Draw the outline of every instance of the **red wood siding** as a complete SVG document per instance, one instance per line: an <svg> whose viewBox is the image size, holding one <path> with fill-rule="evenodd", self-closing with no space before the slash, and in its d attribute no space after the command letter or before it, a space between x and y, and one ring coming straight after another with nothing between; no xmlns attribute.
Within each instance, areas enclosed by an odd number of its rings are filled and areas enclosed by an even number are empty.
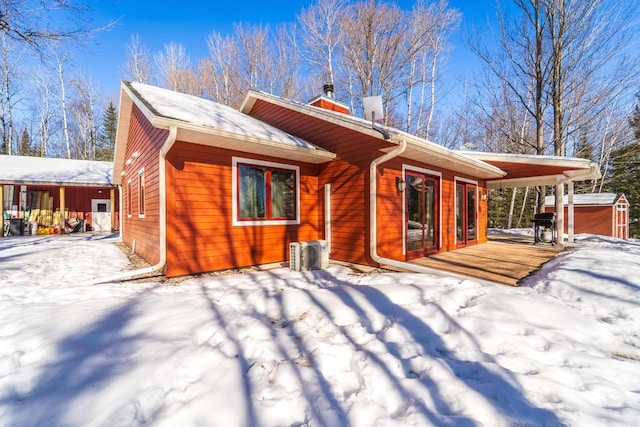
<svg viewBox="0 0 640 427"><path fill-rule="evenodd" d="M613 216L615 212L615 206L574 206L574 234L584 233L608 236L613 236ZM568 233L568 209L565 205L564 212L564 233ZM545 206L545 212L555 212L555 206Z"/></svg>
<svg viewBox="0 0 640 427"><path fill-rule="evenodd" d="M288 244L294 241L319 239L318 171L315 165L289 163L285 160L180 142L172 148L167 160L167 213L168 229L167 233L168 253L166 275L172 276L260 264L285 261L289 259ZM232 160L234 156L245 158L300 166L300 225L276 225L234 226L232 222Z"/></svg>
<svg viewBox="0 0 640 427"><path fill-rule="evenodd" d="M132 214L130 218L126 215L127 206L122 210L126 213L122 219L123 227L122 239L127 246L132 247L135 239L136 252L145 259L152 264L158 263L160 257L159 244L159 181L158 154L168 135L168 130L154 128L134 104L130 124L126 155L126 159L132 159L131 164L124 166L124 174L122 178L122 185L125 190L124 199L126 205L128 199L126 192L127 182L131 180L132 198ZM143 167L145 172L145 213L144 218L138 218L138 173ZM138 157L133 157L133 152L138 152Z"/></svg>
<svg viewBox="0 0 640 427"><path fill-rule="evenodd" d="M377 229L379 254L384 257L404 261L406 257L403 253L403 229L405 225L402 220L403 216L402 212L404 193L398 194L395 183L396 177L404 179L402 172L402 164L441 173L442 177L440 182L441 192L440 196L441 204L440 218L441 234L441 246L440 253L456 249L455 234L455 178L461 178L478 182L478 187L480 191L478 195L477 234L478 243L485 243L487 239L487 202L481 199L480 194L486 190L485 183L470 176L460 174L432 165L421 164L405 158L396 158L383 165L379 168L378 183L378 225Z"/></svg>
<svg viewBox="0 0 640 427"><path fill-rule="evenodd" d="M319 187L331 182L332 239L331 258L355 263L375 265L369 256L369 169L371 161L383 154L382 150L394 145L348 129L258 100L251 110L251 115L337 154L335 161L320 166ZM407 159L392 159L378 168L378 194L377 213L378 253L382 256L404 261L402 233L402 195L396 195L395 178L402 176L402 163L442 172L442 251L455 250L455 216L454 207L455 193L454 176L478 181L479 188L484 188L485 183L472 177L459 174L431 165L420 164ZM478 227L478 243L487 241L487 204L478 197L479 209L477 221Z"/></svg>
<svg viewBox="0 0 640 427"><path fill-rule="evenodd" d="M321 192L325 184L331 183L331 212L332 220L331 243L331 259L364 264L374 264L369 256L369 165L372 160L382 154L379 150L393 145L361 133L301 114L293 114L288 110L258 100L252 109L251 115L330 151L337 153L336 159L331 162L320 165L318 187ZM319 237L324 237L322 228Z"/></svg>

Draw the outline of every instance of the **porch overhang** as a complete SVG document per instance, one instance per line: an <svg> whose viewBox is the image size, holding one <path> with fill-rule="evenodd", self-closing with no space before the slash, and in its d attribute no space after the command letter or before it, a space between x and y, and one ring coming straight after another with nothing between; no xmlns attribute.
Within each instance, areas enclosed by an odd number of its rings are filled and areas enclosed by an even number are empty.
<svg viewBox="0 0 640 427"><path fill-rule="evenodd" d="M585 159L551 156L545 156L476 152L466 151L462 154L490 164L506 172L506 177L486 180L488 188L509 188L548 185L556 185L569 182L575 182L602 178L598 164Z"/></svg>
<svg viewBox="0 0 640 427"><path fill-rule="evenodd" d="M407 143L407 147L402 157L410 159L426 164L434 164L451 171L476 177L487 181L503 179L507 176L507 173L499 167L475 158L445 148L441 146L412 136L403 132L393 136L390 142L396 142L400 139L405 139ZM390 151L394 148L380 150L386 152Z"/></svg>

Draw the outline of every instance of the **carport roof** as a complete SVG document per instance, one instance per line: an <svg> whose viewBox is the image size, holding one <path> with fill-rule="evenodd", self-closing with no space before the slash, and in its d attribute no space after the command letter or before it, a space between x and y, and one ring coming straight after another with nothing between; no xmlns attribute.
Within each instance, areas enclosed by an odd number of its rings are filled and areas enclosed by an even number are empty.
<svg viewBox="0 0 640 427"><path fill-rule="evenodd" d="M6 155L0 155L0 184L10 185L20 184L43 185L88 186L113 186L112 175L113 162L49 158Z"/></svg>

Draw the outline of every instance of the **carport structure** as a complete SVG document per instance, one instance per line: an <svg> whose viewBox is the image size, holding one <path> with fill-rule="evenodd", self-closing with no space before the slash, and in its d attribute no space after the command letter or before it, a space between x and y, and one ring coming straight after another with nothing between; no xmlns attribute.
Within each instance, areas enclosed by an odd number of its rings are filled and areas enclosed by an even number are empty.
<svg viewBox="0 0 640 427"><path fill-rule="evenodd" d="M564 247L563 233L565 226L565 222L563 204L565 185L567 186L568 212L567 217L567 227L568 243L574 243L574 182L592 180L601 178L600 169L596 163L586 159L552 156L543 156L516 154L501 154L465 151L464 154L495 166L508 173L504 178L486 180L488 189L510 188L534 186L555 186L556 226L559 246Z"/></svg>
<svg viewBox="0 0 640 427"><path fill-rule="evenodd" d="M85 221L87 230L109 232L119 227L119 192L112 179L113 162L4 155L0 155L0 216L7 221L16 220L20 223L11 234L25 234L29 232L28 225L36 223L40 226L56 226L64 231L65 218L76 217Z"/></svg>

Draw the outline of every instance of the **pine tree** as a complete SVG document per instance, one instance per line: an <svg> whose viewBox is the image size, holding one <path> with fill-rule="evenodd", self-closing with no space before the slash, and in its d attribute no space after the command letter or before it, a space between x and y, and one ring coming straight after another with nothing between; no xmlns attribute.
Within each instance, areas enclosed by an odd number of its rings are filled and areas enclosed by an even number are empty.
<svg viewBox="0 0 640 427"><path fill-rule="evenodd" d="M25 156L37 156L37 150L35 150L32 144L31 138L27 129L24 129L21 135L18 145L18 155Z"/></svg>
<svg viewBox="0 0 640 427"><path fill-rule="evenodd" d="M112 161L113 159L117 128L117 113L112 101L110 101L108 106L103 115L103 121L97 143L95 158L95 160L108 161Z"/></svg>
<svg viewBox="0 0 640 427"><path fill-rule="evenodd" d="M640 223L637 221L640 216L640 139L638 142L613 152L611 156L611 178L608 185L608 189L615 193L624 193L630 204L629 218L630 218L629 236L633 238L640 238Z"/></svg>
<svg viewBox="0 0 640 427"><path fill-rule="evenodd" d="M636 140L640 143L640 91L636 96L638 100L638 102L635 107L635 111L630 120L630 125L634 131L634 135Z"/></svg>

